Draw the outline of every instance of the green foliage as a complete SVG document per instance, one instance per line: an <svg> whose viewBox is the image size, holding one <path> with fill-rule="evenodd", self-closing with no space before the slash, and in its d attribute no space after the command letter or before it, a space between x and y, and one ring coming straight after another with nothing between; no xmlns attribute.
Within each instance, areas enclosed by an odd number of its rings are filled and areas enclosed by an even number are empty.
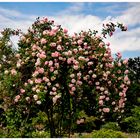
<svg viewBox="0 0 140 140"><path fill-rule="evenodd" d="M41 111L37 113L37 117L33 117L32 120L32 124L36 130L43 130L44 129L47 124L48 126L48 120L47 116L45 112L41 112Z"/></svg>
<svg viewBox="0 0 140 140"><path fill-rule="evenodd" d="M135 106L139 106L140 104L140 100L139 102L140 96L140 57L135 57L137 58L130 58L128 62L128 68L130 71L129 76L131 83L130 87L129 85L129 90L128 90L126 95L127 99L126 106L126 111L125 116L127 117L131 115L131 108L132 110Z"/></svg>
<svg viewBox="0 0 140 140"><path fill-rule="evenodd" d="M124 119L121 123L121 125L122 129L123 129L128 132L140 132L140 107L137 107L137 105L134 109L133 108L131 112L132 114L132 115L128 117L124 118Z"/></svg>
<svg viewBox="0 0 140 140"><path fill-rule="evenodd" d="M77 131L80 132L92 132L93 129L97 129L98 128L97 125L100 125L98 121L99 119L98 118L94 116L90 116L86 115L87 114L83 111L79 112L78 115L79 121L80 119L84 119L84 122L83 123L77 124Z"/></svg>
<svg viewBox="0 0 140 140"><path fill-rule="evenodd" d="M101 127L105 129L110 129L116 131L120 131L121 129L117 122L109 122L105 124Z"/></svg>
<svg viewBox="0 0 140 140"><path fill-rule="evenodd" d="M32 138L49 138L50 137L50 133L45 131L35 131L37 132L32 132Z"/></svg>
<svg viewBox="0 0 140 140"><path fill-rule="evenodd" d="M111 130L107 129L100 129L102 130L94 131L92 133L92 138L126 138L126 135L123 133L119 131L115 131L110 129Z"/></svg>

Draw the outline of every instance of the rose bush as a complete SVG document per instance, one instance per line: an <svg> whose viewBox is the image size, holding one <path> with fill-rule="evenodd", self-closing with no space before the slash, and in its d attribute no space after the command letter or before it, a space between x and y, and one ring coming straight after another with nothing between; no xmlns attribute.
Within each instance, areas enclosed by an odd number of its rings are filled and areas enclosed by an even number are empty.
<svg viewBox="0 0 140 140"><path fill-rule="evenodd" d="M118 120L123 116L126 99L126 92L130 83L128 76L129 71L127 69L128 60L123 60L121 54L117 52L115 60L112 56L110 46L109 48L110 43L105 43L103 40L107 34L112 35L116 27L120 27L124 32L127 28L121 24L110 23L105 25L102 31L102 36L98 36L96 31L92 31L76 33L74 35L70 36L67 29L63 29L60 25L55 25L54 22L46 18L40 19L38 18L32 25L32 27L28 29L28 33L23 33L19 31L13 31L9 30L10 33L8 39L13 34L19 35L20 39L18 43L18 48L12 56L13 61L8 67L1 64L2 69L1 70L5 89L7 93L5 97L9 99L9 103L8 108L5 109L5 113L11 109L16 108L15 112L20 113L20 121L18 121L17 130L21 131L23 135L21 136L25 136L25 130L35 131L38 127L36 129L36 125L41 129L50 130L51 137L61 136L66 133L70 134L74 125L80 125L75 123L83 118L79 118L78 113L84 111L89 116L96 116L103 121ZM36 115L41 111L49 118L43 124L43 121L37 121L37 124L33 124L32 121L39 116ZM3 103L3 107L7 105L7 99ZM2 33L4 38L7 31L7 30ZM7 49L5 39L3 45ZM83 121L86 121L86 117Z"/></svg>

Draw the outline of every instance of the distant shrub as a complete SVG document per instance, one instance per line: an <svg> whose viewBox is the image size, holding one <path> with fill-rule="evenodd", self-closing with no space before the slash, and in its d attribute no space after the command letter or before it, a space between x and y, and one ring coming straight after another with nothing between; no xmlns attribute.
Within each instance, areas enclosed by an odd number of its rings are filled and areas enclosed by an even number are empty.
<svg viewBox="0 0 140 140"><path fill-rule="evenodd" d="M140 107L135 107L135 108L131 110L132 115L126 118L120 123L123 130L124 130L128 132L140 132Z"/></svg>
<svg viewBox="0 0 140 140"><path fill-rule="evenodd" d="M50 136L49 132L43 131L35 131L37 132L32 132L32 138L49 138Z"/></svg>
<svg viewBox="0 0 140 140"><path fill-rule="evenodd" d="M115 131L110 129L106 130L108 129L101 129L97 131L93 131L92 134L92 138L126 138L127 136L123 133L119 131Z"/></svg>
<svg viewBox="0 0 140 140"><path fill-rule="evenodd" d="M117 122L109 122L105 124L102 126L102 128L107 129L111 129L115 131L120 131L121 129Z"/></svg>

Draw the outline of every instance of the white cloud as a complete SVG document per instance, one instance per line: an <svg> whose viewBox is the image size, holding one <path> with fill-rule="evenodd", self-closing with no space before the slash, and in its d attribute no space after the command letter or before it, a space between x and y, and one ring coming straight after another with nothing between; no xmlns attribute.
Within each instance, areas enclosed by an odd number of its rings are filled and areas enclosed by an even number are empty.
<svg viewBox="0 0 140 140"><path fill-rule="evenodd" d="M73 34L75 32L80 32L82 30L86 30L86 31L90 29L98 29L101 24L101 19L95 16L91 15L84 15L80 14L82 15L65 15L61 16L53 17L56 23L62 25L62 27L66 28L68 29L70 34Z"/></svg>
<svg viewBox="0 0 140 140"><path fill-rule="evenodd" d="M74 32L78 32L82 30L94 29L98 30L101 29L102 23L110 20L124 23L129 26L128 27L129 30L126 32L116 32L113 37L106 39L111 42L111 48L113 53L115 53L118 51L122 52L125 51L132 51L139 50L140 52L140 26L139 28L140 22L140 4L138 3L131 4L130 3L129 8L125 9L124 10L121 15L113 18L109 16L104 19L100 17L93 15L86 15L82 13L83 8L86 8L83 3L76 3L67 9L61 11L61 12L56 15L52 17L47 17L50 19L54 19L55 23L59 24L63 27L68 29L70 34L73 34ZM0 25L0 29L7 27L15 28L20 28L25 31L34 21L37 16L33 15L27 15L13 10L10 12L12 10L6 9L0 8L0 21L1 19Z"/></svg>
<svg viewBox="0 0 140 140"><path fill-rule="evenodd" d="M130 5L128 9L123 9L125 10L121 13L123 14L117 17L116 18L115 20L122 22L128 25L129 26L134 26L140 24L140 3L135 3L131 4L130 2L129 6Z"/></svg>
<svg viewBox="0 0 140 140"><path fill-rule="evenodd" d="M0 13L6 16L18 16L18 18L21 14L17 11L13 10L5 9L1 7L0 8Z"/></svg>
<svg viewBox="0 0 140 140"><path fill-rule="evenodd" d="M31 26L32 22L34 21L37 16L33 16L35 15L31 16L27 15L14 10L6 9L5 9L1 7L0 8L0 22L1 20L0 25L0 29L2 30L4 28L22 29L24 31L26 31L29 26Z"/></svg>
<svg viewBox="0 0 140 140"><path fill-rule="evenodd" d="M117 52L118 51L122 52L125 51L140 51L140 20L140 4L138 3L130 3L129 6L129 8L124 10L121 15L111 19L113 21L122 23L128 26L128 31L126 32L119 32L115 33L115 35L111 38L109 38L110 41L112 45L112 49L113 53Z"/></svg>

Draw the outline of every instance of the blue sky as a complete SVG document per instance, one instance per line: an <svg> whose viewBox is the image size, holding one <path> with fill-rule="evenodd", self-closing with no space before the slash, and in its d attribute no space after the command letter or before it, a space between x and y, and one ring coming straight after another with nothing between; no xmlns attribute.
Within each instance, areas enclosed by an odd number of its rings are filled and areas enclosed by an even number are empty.
<svg viewBox="0 0 140 140"><path fill-rule="evenodd" d="M9 27L16 29L16 28L20 28L24 31L26 31L29 26L33 23L38 16L41 17L45 16L56 21L56 23L63 25L61 26L68 29L70 34L75 33L73 32L78 32L81 30L95 29L100 30L102 26L102 24L107 22L109 21L118 22L116 21L123 23L128 26L128 31L124 33L125 32L119 32L117 31L114 35L114 37L109 38L105 41L110 42L111 42L111 48L113 53L115 53L119 51L122 52L124 58L135 57L140 56L140 3L135 3L123 2L125 3L117 2L111 2L113 3L107 2L71 2L73 3L65 2L24 2L0 2L0 31L4 28Z"/></svg>

